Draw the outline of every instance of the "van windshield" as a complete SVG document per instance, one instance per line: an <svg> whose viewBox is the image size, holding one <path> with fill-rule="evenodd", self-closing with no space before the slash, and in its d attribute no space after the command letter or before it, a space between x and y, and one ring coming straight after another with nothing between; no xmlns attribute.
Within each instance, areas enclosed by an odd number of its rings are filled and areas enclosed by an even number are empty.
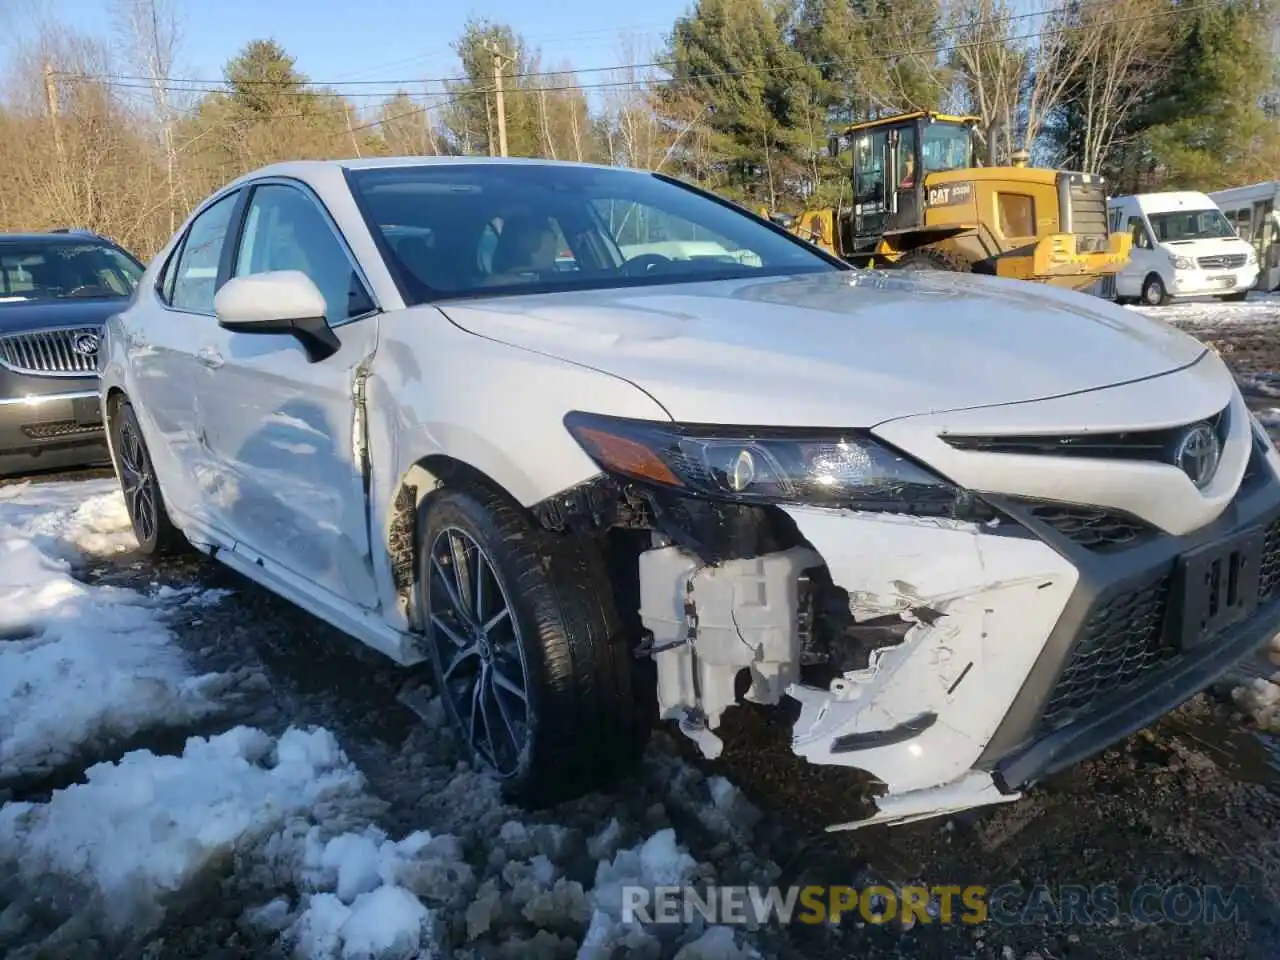
<svg viewBox="0 0 1280 960"><path fill-rule="evenodd" d="M1158 242L1178 242L1208 239L1236 237L1235 230L1218 208L1198 210L1187 210L1153 214L1147 216Z"/></svg>

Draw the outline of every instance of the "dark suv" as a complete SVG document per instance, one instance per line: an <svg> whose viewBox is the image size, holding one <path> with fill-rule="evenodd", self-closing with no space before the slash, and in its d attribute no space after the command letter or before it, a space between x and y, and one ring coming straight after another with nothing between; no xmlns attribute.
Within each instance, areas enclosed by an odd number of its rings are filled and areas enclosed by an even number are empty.
<svg viewBox="0 0 1280 960"><path fill-rule="evenodd" d="M67 229L47 233L0 234L0 477L33 471L109 463L102 425L97 378L97 355L102 326L109 315L123 308L131 299L144 268L135 257L110 240L89 232Z"/></svg>

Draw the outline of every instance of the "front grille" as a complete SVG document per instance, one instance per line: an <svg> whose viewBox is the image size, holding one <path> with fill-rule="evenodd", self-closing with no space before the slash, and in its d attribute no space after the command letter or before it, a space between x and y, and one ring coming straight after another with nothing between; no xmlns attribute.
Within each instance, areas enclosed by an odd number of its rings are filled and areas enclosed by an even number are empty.
<svg viewBox="0 0 1280 960"><path fill-rule="evenodd" d="M1106 251L1108 231L1105 187L1099 179L1092 182L1073 181L1069 188L1072 232L1077 236L1077 249L1081 251Z"/></svg>
<svg viewBox="0 0 1280 960"><path fill-rule="evenodd" d="M1182 655L1170 641L1167 620L1172 572L1166 571L1139 587L1096 605L1051 693L1041 718L1041 734L1047 734L1093 711L1102 710L1128 696L1137 685L1156 679L1162 671L1176 664ZM1259 586L1259 602L1273 601L1280 592L1280 519L1276 519L1266 529Z"/></svg>
<svg viewBox="0 0 1280 960"><path fill-rule="evenodd" d="M1164 632L1170 577L1165 575L1140 588L1120 595L1099 605L1088 620L1066 667L1058 679L1042 717L1042 724L1046 731L1059 728L1087 711L1096 703L1118 694L1153 670L1175 658L1177 652L1165 642Z"/></svg>
<svg viewBox="0 0 1280 960"><path fill-rule="evenodd" d="M1247 254L1231 254L1200 257L1197 261L1200 267L1207 270L1216 269L1237 269L1244 266L1247 260Z"/></svg>
<svg viewBox="0 0 1280 960"><path fill-rule="evenodd" d="M1085 548L1099 552L1114 552L1144 542L1158 533L1154 528L1140 519L1118 511L1101 508L1064 504L1045 503L1032 506L1029 511L1033 517L1051 526L1062 535Z"/></svg>
<svg viewBox="0 0 1280 960"><path fill-rule="evenodd" d="M85 425L73 420L68 420L22 426L22 431L29 439L44 440L59 438L68 438L99 433L103 428L99 425Z"/></svg>
<svg viewBox="0 0 1280 960"><path fill-rule="evenodd" d="M97 366L97 344L100 333L99 327L77 327L7 334L0 337L0 364L16 373L49 376L80 377L96 375ZM88 338L92 338L94 349L91 353L80 349L87 345Z"/></svg>
<svg viewBox="0 0 1280 960"><path fill-rule="evenodd" d="M941 439L954 448L976 452L1052 456L1068 456L1104 459L1145 460L1168 462L1171 450L1189 424L1157 430L1071 434L983 436L977 435L942 435ZM1215 430L1221 443L1226 443L1230 427L1229 407L1225 407L1207 421Z"/></svg>

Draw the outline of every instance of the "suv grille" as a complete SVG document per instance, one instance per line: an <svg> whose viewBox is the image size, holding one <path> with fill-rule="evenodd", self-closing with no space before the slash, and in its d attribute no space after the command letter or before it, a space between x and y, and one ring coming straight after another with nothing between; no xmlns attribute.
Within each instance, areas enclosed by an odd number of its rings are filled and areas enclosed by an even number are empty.
<svg viewBox="0 0 1280 960"><path fill-rule="evenodd" d="M95 375L97 370L97 346L101 329L97 327L77 327L0 335L0 364L16 373L52 376L82 377ZM84 348L92 337L93 350L86 353Z"/></svg>
<svg viewBox="0 0 1280 960"><path fill-rule="evenodd" d="M1247 258L1247 254L1231 254L1227 255L1207 256L1198 258L1198 264L1203 269L1237 269L1245 265Z"/></svg>
<svg viewBox="0 0 1280 960"><path fill-rule="evenodd" d="M1140 519L1121 512L1102 508L1075 505L1046 503L1032 506L1029 512L1037 519L1051 526L1065 537L1086 548L1101 552L1116 551L1135 545L1156 534L1157 530Z"/></svg>

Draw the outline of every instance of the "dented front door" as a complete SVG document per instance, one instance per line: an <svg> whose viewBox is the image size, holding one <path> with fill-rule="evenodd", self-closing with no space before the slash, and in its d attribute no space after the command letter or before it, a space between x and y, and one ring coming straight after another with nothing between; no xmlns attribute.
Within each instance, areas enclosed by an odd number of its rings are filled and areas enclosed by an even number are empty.
<svg viewBox="0 0 1280 960"><path fill-rule="evenodd" d="M274 181L256 186L249 202L231 276L289 269L303 270L326 297L329 321L341 345L336 354L314 363L293 336L235 333L213 325L197 356L211 372L203 381L200 413L204 435L216 467L223 475L222 493L212 505L216 525L250 558L263 557L340 599L370 609L377 606L366 511L362 435L357 423L356 387L377 340L377 315L344 246L314 196L289 183Z"/></svg>

